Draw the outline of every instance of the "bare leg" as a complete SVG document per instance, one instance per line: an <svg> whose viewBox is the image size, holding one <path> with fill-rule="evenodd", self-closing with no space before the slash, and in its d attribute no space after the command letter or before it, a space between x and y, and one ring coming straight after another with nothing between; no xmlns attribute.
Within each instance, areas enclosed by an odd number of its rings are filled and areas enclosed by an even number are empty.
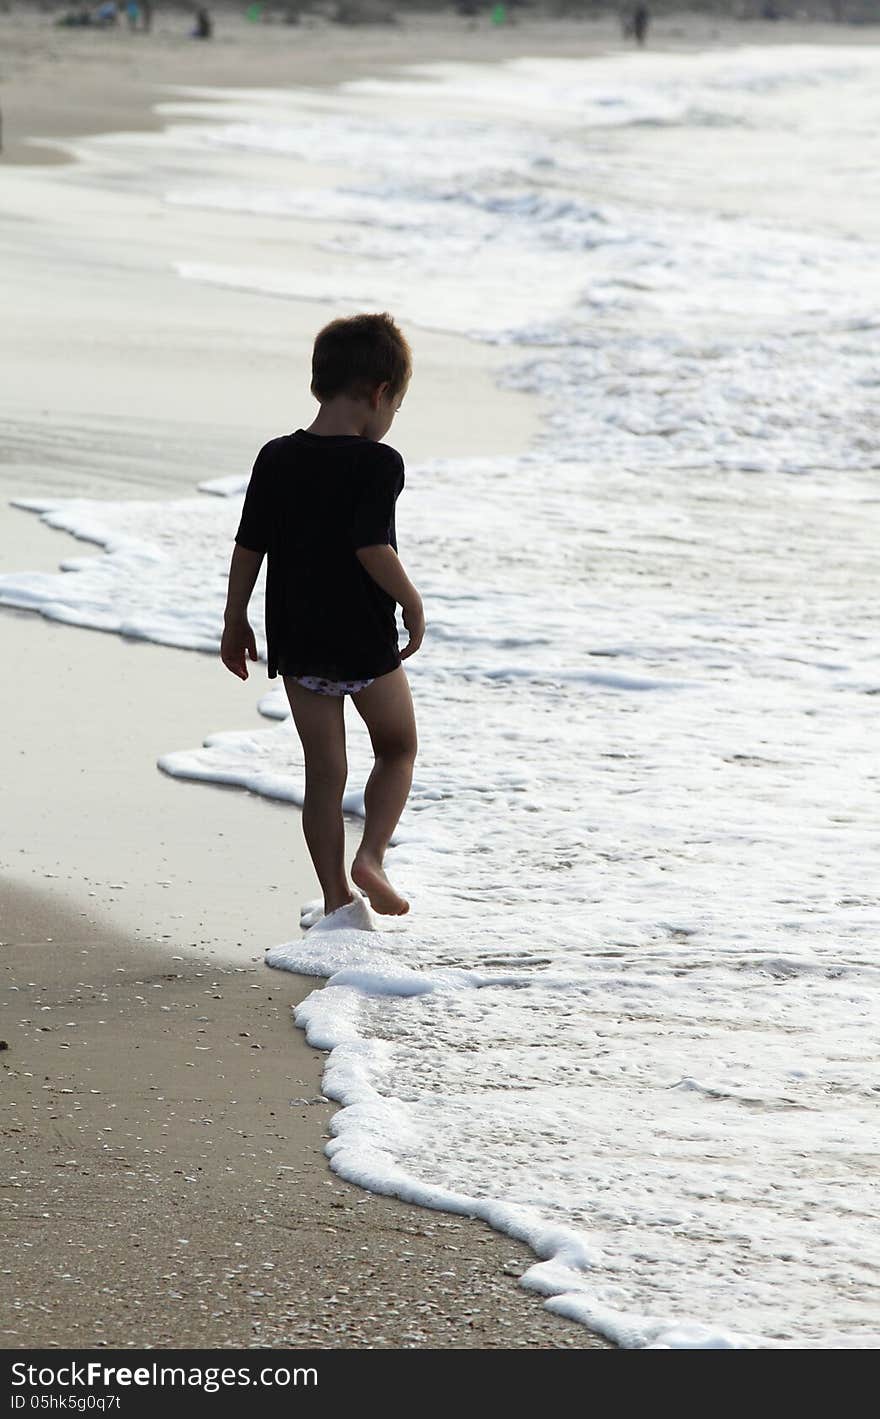
<svg viewBox="0 0 880 1419"><path fill-rule="evenodd" d="M365 788L365 824L361 842L351 866L351 880L366 894L373 909L380 914L405 914L410 904L390 884L382 866L387 846L404 808L410 790L417 747L417 734L409 683L402 664L351 697L368 728L376 761Z"/></svg>
<svg viewBox="0 0 880 1419"><path fill-rule="evenodd" d="M291 677L283 677L295 725L303 747L305 766L305 795L302 813L303 834L324 896L324 910L326 915L355 899L346 875L344 823L341 804L346 782L347 770L343 697L323 695L301 686Z"/></svg>

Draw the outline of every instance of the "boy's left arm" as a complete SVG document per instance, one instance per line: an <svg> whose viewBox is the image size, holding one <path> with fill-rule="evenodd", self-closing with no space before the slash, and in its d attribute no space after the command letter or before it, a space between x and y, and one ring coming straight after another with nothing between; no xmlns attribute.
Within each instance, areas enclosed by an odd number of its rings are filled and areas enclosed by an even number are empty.
<svg viewBox="0 0 880 1419"><path fill-rule="evenodd" d="M220 654L225 667L244 681L248 678L247 657L254 661L258 659L254 633L249 623L247 613L249 601L255 585L265 553L252 550L235 543L229 573L228 589Z"/></svg>

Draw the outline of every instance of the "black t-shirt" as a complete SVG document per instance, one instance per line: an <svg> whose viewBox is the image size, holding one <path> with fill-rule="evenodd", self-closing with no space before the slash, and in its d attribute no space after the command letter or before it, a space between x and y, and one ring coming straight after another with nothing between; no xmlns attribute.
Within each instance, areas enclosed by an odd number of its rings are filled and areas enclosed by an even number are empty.
<svg viewBox="0 0 880 1419"><path fill-rule="evenodd" d="M388 446L356 435L314 435L302 429L269 442L261 449L254 464L235 541L243 547L268 554L265 611L269 675L309 675L339 680L376 677L400 665L395 600L374 581L356 557L356 548L389 543L396 551L395 502L405 483L401 454Z"/></svg>

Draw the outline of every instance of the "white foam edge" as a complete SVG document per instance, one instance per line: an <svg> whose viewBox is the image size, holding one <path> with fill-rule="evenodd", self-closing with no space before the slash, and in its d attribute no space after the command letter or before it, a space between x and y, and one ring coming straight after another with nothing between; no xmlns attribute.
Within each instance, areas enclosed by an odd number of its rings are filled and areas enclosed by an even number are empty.
<svg viewBox="0 0 880 1419"><path fill-rule="evenodd" d="M549 1222L527 1206L469 1195L420 1181L398 1166L391 1153L378 1140L396 1138L406 1126L407 1102L381 1096L369 1080L369 1062L378 1043L362 1039L357 1032L358 1001L366 994L408 995L465 988L479 983L471 972L443 971L430 976L404 968L392 955L383 956L370 933L354 930L328 932L320 945L335 950L312 955L314 935L270 949L265 958L268 965L307 974L322 974L334 957L347 963L329 975L325 985L292 1008L296 1024L304 1030L309 1046L330 1052L323 1075L322 1092L341 1106L330 1125L333 1136L325 1148L333 1172L355 1186L427 1208L483 1221L495 1230L525 1244L539 1259L520 1276L520 1285L545 1297L547 1308L592 1330L622 1348L719 1349L778 1348L777 1342L712 1326L692 1317L641 1316L612 1307L590 1291L588 1273L601 1259L585 1235Z"/></svg>

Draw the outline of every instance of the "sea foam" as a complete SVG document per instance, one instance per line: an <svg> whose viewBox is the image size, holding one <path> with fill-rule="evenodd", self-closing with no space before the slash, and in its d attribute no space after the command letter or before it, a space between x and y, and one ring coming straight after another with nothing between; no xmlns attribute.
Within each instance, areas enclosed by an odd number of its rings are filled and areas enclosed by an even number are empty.
<svg viewBox="0 0 880 1419"><path fill-rule="evenodd" d="M880 679L872 604L878 515L875 333L880 323L876 242L847 237L789 172L798 219L776 224L747 205L728 209L683 139L661 195L650 155L671 129L724 134L724 175L734 193L753 156L750 135L840 153L842 128L859 120L870 143L878 58L844 47L448 67L323 93L205 95L165 108L182 123L138 152L175 153L193 179L165 190L168 214L189 205L313 226L322 266L307 277L297 263L177 261L181 278L287 297L374 302L411 322L502 344L510 353L504 380L543 398L542 433L522 457L438 459L410 467L397 515L401 553L425 596L430 631L407 664L421 732L413 788L387 863L413 905L407 918L374 919L380 930L330 929L310 902L302 939L270 945L267 964L327 979L295 1011L313 1046L329 1050L323 1089L340 1103L328 1152L339 1175L374 1190L484 1220L529 1244L538 1259L522 1279L556 1310L625 1345L657 1348L866 1347L877 1343L877 1230L870 1140L877 1093L876 710ZM97 628L216 652L229 548L247 476L243 469L173 503L21 502L104 552L65 560L61 575L0 578L0 601ZM268 723L163 754L164 771L302 802L302 755L277 686L259 704ZM346 811L361 815L371 746L352 714ZM278 186L278 157L298 164L296 184ZM165 169L144 164L139 181L161 185Z"/></svg>

